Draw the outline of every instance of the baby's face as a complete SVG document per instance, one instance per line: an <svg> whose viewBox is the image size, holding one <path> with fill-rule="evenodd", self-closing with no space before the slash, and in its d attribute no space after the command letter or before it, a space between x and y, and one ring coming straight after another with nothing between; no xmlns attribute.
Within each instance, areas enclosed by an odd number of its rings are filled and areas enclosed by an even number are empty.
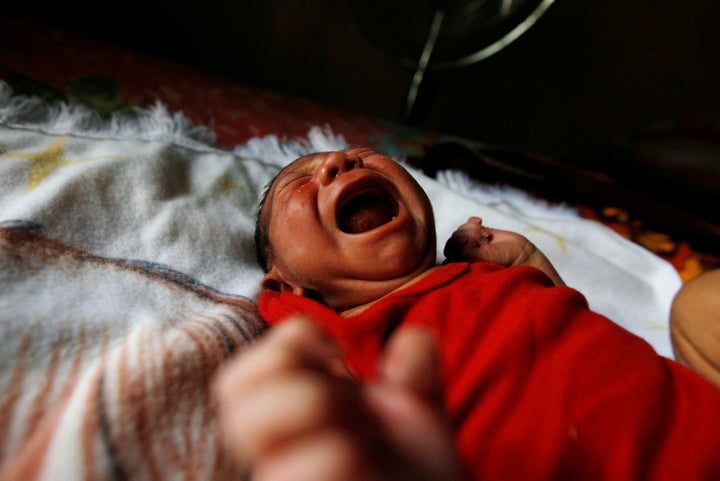
<svg viewBox="0 0 720 481"><path fill-rule="evenodd" d="M271 187L260 216L270 216L269 235L272 251L264 286L276 290L289 290L305 296L316 296L333 308L341 310L365 304L388 293L434 265L436 257L434 222L431 205L424 191L404 168L389 158L364 147L346 151L314 154L303 157L281 171Z"/></svg>

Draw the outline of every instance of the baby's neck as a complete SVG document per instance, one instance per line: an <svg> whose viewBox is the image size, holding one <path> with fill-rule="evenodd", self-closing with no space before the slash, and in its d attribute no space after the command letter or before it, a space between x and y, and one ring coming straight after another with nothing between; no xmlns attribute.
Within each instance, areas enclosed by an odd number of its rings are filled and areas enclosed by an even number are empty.
<svg viewBox="0 0 720 481"><path fill-rule="evenodd" d="M439 267L437 264L424 271L398 287L378 298L366 303L345 309L338 310L338 313L343 317L351 317L364 311L381 300L394 293L410 286L419 281Z"/></svg>

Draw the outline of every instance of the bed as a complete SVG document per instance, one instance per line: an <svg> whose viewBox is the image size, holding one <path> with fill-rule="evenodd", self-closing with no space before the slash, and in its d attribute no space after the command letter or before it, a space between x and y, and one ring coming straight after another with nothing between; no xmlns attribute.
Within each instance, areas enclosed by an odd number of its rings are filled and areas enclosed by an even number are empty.
<svg viewBox="0 0 720 481"><path fill-rule="evenodd" d="M62 479L223 479L230 467L217 445L214 409L206 387L221 363L260 337L267 327L254 308L261 272L255 264L252 234L258 196L280 167L305 152L369 145L404 162L428 193L436 211L439 246L469 215L481 215L488 225L522 232L545 251L567 283L583 292L593 308L646 339L660 354L672 357L667 324L670 301L684 281L718 265L717 258L682 239L647 227L605 177L563 166L554 159L369 118L309 101L222 80L189 68L43 26L0 20L0 265L0 480ZM585 183L547 185L562 173ZM596 204L581 195L593 186L604 194Z"/></svg>

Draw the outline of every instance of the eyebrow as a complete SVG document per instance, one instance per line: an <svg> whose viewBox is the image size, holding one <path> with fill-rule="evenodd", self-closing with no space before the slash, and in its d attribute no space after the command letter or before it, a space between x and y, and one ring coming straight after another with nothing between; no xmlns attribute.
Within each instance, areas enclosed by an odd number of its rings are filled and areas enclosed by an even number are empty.
<svg viewBox="0 0 720 481"><path fill-rule="evenodd" d="M284 167L275 177L272 182L275 192L285 187L286 184L295 180L295 177L281 184L278 183L278 180L282 180L283 174L287 174L287 173L291 167L300 165L293 174L302 176L305 175L312 175L316 167L316 159L318 152L301 157ZM300 164L300 160L311 156L313 157L302 164Z"/></svg>
<svg viewBox="0 0 720 481"><path fill-rule="evenodd" d="M285 185L278 182L283 180L283 174L286 173L289 168L295 164L296 160L286 166L279 171L267 185L257 212L257 220L262 223L263 213L264 217L265 231L268 235L268 242L269 240L269 225L275 197L279 190L279 189Z"/></svg>

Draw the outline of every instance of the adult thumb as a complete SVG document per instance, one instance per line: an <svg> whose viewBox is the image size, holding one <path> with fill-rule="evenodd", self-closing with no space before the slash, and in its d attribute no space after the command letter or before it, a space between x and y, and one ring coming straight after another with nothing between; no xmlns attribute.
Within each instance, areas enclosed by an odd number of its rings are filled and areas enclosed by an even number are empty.
<svg viewBox="0 0 720 481"><path fill-rule="evenodd" d="M462 480L467 478L456 450L448 416L445 410L438 353L435 340L428 329L417 327L403 327L394 334L387 344L379 366L379 376L377 382L366 392L369 406L383 426L392 446L414 467L417 474L414 479L433 480Z"/></svg>
<svg viewBox="0 0 720 481"><path fill-rule="evenodd" d="M442 383L437 349L435 340L429 329L422 327L403 327L394 333L386 346L380 363L379 370L380 381L386 385L405 390L436 407L442 407Z"/></svg>

